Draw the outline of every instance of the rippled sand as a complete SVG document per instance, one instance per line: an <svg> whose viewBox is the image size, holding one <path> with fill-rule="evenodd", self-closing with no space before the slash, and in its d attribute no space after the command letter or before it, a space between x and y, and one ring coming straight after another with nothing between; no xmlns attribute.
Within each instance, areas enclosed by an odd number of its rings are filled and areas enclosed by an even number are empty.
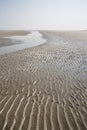
<svg viewBox="0 0 87 130"><path fill-rule="evenodd" d="M60 39L59 35L51 34L48 32L42 32L44 36L48 41L47 43L36 47L34 47L6 55L0 56L0 130L87 130L87 40L81 40L73 39L71 42L71 39Z"/></svg>

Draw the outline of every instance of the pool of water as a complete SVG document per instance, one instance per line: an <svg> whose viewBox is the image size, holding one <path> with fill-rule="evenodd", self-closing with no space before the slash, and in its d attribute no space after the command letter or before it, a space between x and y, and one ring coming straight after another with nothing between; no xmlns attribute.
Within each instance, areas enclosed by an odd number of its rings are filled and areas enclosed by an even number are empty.
<svg viewBox="0 0 87 130"><path fill-rule="evenodd" d="M12 45L10 46L0 47L0 55L1 55L13 52L20 50L21 50L32 47L45 43L46 41L47 40L43 39L42 35L37 31L32 31L31 34L29 34L25 36L17 36L5 37L16 42L19 41L22 43L20 44Z"/></svg>

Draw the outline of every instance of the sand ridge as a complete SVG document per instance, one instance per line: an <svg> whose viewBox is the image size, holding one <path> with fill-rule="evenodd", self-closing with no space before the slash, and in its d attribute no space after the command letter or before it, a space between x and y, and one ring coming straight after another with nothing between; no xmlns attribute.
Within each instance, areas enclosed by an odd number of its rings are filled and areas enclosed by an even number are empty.
<svg viewBox="0 0 87 130"><path fill-rule="evenodd" d="M85 43L85 47L81 42L70 44L54 44L54 42L59 42L59 38L53 36L48 32L43 32L43 35L47 38L49 42L39 46L9 54L0 56L0 129L3 130L87 130L87 65L87 46Z"/></svg>

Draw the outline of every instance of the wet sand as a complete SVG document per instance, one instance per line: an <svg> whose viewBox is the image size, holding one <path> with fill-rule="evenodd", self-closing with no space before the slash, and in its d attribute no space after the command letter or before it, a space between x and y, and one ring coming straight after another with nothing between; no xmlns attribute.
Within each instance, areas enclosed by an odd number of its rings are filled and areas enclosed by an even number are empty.
<svg viewBox="0 0 87 130"><path fill-rule="evenodd" d="M18 41L16 42L11 40L11 39L5 37L16 36L25 36L31 32L27 31L21 31L17 30L19 31L0 31L0 47L8 46L13 45L20 44L22 42Z"/></svg>
<svg viewBox="0 0 87 130"><path fill-rule="evenodd" d="M55 35L56 34L45 31L46 32L41 32L46 39L47 39L47 43L38 46L12 53L0 56L0 130L87 130L87 43L86 39L78 40L78 38L74 37L73 40L63 37L61 40L59 33Z"/></svg>
<svg viewBox="0 0 87 130"><path fill-rule="evenodd" d="M69 40L69 38L73 39L74 37L74 39L87 40L87 31L44 31L50 34L54 34L60 37L64 38L68 38Z"/></svg>
<svg viewBox="0 0 87 130"><path fill-rule="evenodd" d="M1 31L0 32L0 37L4 37L15 36L20 36L24 35L22 36L29 34L29 31L20 30L22 31L18 30L10 31L6 30L8 31L4 30L3 30Z"/></svg>

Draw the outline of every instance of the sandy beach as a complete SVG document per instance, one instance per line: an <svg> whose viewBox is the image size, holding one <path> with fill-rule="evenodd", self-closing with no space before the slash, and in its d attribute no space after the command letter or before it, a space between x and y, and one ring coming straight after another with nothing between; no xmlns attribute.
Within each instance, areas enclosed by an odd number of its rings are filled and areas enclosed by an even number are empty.
<svg viewBox="0 0 87 130"><path fill-rule="evenodd" d="M41 31L41 33L47 41L45 44L11 53L0 56L0 130L87 130L87 31L77 32L68 32L46 31Z"/></svg>

